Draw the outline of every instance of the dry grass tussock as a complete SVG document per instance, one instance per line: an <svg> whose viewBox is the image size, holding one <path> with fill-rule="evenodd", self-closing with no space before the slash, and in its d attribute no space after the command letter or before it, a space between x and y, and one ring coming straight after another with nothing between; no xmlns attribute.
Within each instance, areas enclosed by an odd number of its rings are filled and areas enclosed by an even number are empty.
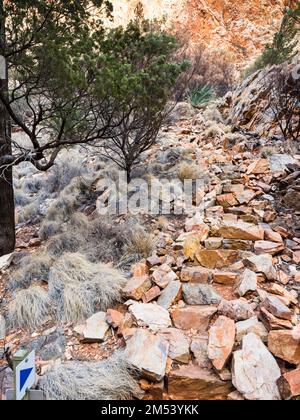
<svg viewBox="0 0 300 420"><path fill-rule="evenodd" d="M201 170L199 166L194 163L193 163L184 162L179 165L178 170L178 178L183 182L186 180L196 180L200 178L201 176Z"/></svg>
<svg viewBox="0 0 300 420"><path fill-rule="evenodd" d="M127 400L136 397L141 397L141 391L136 380L132 374L129 367L120 354L116 354L110 358L99 362L70 362L55 365L51 371L40 379L40 387L44 392L48 400Z"/></svg>
<svg viewBox="0 0 300 420"><path fill-rule="evenodd" d="M125 248L125 255L129 256L136 255L136 259L142 258L146 258L150 256L155 248L156 244L156 240L154 235L145 231L143 228L136 228L130 232Z"/></svg>
<svg viewBox="0 0 300 420"><path fill-rule="evenodd" d="M59 318L71 322L81 321L92 315L99 310L105 311L110 307L117 302L121 302L122 298L121 292L126 280L120 272L102 263L95 264L90 262L82 254L76 254L66 253L52 266L49 277L49 292L51 297L57 304L57 314Z"/></svg>
<svg viewBox="0 0 300 420"><path fill-rule="evenodd" d="M50 313L51 306L51 302L47 292L42 288L38 286L31 286L30 288L17 292L14 300L10 302L8 309L8 319L11 326L15 328L28 328L32 330L36 329L44 323Z"/></svg>
<svg viewBox="0 0 300 420"><path fill-rule="evenodd" d="M49 255L45 254L38 255L31 255L22 259L20 263L20 268L12 273L10 277L9 286L14 289L28 287L35 280L43 281L47 282L50 269L51 265L53 261Z"/></svg>
<svg viewBox="0 0 300 420"><path fill-rule="evenodd" d="M0 340L3 340L5 338L6 334L6 323L5 319L1 314L0 316Z"/></svg>

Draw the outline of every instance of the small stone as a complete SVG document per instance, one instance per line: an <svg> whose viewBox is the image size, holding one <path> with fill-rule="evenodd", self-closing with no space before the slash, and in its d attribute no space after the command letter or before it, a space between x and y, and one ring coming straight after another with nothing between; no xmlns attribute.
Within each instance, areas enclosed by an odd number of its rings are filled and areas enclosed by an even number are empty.
<svg viewBox="0 0 300 420"><path fill-rule="evenodd" d="M231 393L228 396L228 401L239 401L244 400L244 398L242 394L237 391L235 391Z"/></svg>
<svg viewBox="0 0 300 420"><path fill-rule="evenodd" d="M161 289L157 286L155 286L153 287L145 293L144 292L143 298L142 296L143 303L148 303L156 299L156 298L160 296L161 293Z"/></svg>
<svg viewBox="0 0 300 420"><path fill-rule="evenodd" d="M158 269L157 269L153 272L152 277L153 280L156 284L158 286L161 288L165 288L172 281L177 279L178 278L176 274L167 264L163 265Z"/></svg>
<svg viewBox="0 0 300 420"><path fill-rule="evenodd" d="M205 284L209 283L209 282L211 278L211 272L208 270L202 267L198 266L195 266L191 267L184 267L181 272L181 280L182 282L201 283Z"/></svg>
<svg viewBox="0 0 300 420"><path fill-rule="evenodd" d="M204 369L198 366L188 365L190 366L182 366L178 369L170 372L168 376L168 386L167 390L171 400L215 400L226 399L227 395L233 390L230 382L225 382L219 379L212 371Z"/></svg>
<svg viewBox="0 0 300 420"><path fill-rule="evenodd" d="M146 262L148 267L151 268L156 266L161 265L161 259L157 256L153 256L148 258L147 258Z"/></svg>
<svg viewBox="0 0 300 420"><path fill-rule="evenodd" d="M290 329L294 328L291 322L286 320L280 319L276 317L268 311L262 306L261 305L259 316L260 319L268 330L270 330Z"/></svg>
<svg viewBox="0 0 300 420"><path fill-rule="evenodd" d="M143 295L151 288L151 283L152 285L150 278L147 276L142 276L144 277L139 277L130 279L125 286L123 290L123 293L126 298L129 298L137 300L141 300Z"/></svg>
<svg viewBox="0 0 300 420"><path fill-rule="evenodd" d="M10 266L12 260L13 254L14 253L11 253L0 257L0 271L6 269Z"/></svg>
<svg viewBox="0 0 300 420"><path fill-rule="evenodd" d="M275 359L257 335L250 333L243 338L242 350L236 351L233 357L233 383L236 389L248 400L280 400L279 391L277 385L277 381L280 377L282 375Z"/></svg>
<svg viewBox="0 0 300 420"><path fill-rule="evenodd" d="M188 283L183 285L183 294L184 300L187 304L192 305L206 305L217 304L220 302L221 298L213 288L213 287L209 285L197 284L192 284Z"/></svg>
<svg viewBox="0 0 300 420"><path fill-rule="evenodd" d="M162 338L153 334L146 330L142 329L137 329L132 337L127 342L124 356L127 361L145 377L153 381L161 381L165 376L169 346L168 342Z"/></svg>
<svg viewBox="0 0 300 420"><path fill-rule="evenodd" d="M114 328L119 328L122 324L124 321L125 316L120 312L116 310L110 309L108 309L106 315L106 320L108 324Z"/></svg>
<svg viewBox="0 0 300 420"><path fill-rule="evenodd" d="M136 322L138 326L146 326L150 328L150 330L154 331L171 326L171 322L169 314L167 310L160 306L155 304L150 303L146 304L142 303L135 303L129 307L129 310Z"/></svg>
<svg viewBox="0 0 300 420"><path fill-rule="evenodd" d="M269 228L265 230L265 240L268 241L274 242L282 244L283 242L283 240L280 234L274 231Z"/></svg>
<svg viewBox="0 0 300 420"><path fill-rule="evenodd" d="M291 398L300 396L300 369L296 369L283 375L277 382L279 389L281 395L284 400L290 400Z"/></svg>
<svg viewBox="0 0 300 420"><path fill-rule="evenodd" d="M101 342L105 340L109 327L108 323L106 321L106 312L98 312L88 319L84 322L86 323L75 326L74 331L79 335L82 342Z"/></svg>
<svg viewBox="0 0 300 420"><path fill-rule="evenodd" d="M229 266L233 264L237 261L238 257L238 252L231 250L200 250L196 255L196 257L201 266L212 269L221 269Z"/></svg>
<svg viewBox="0 0 300 420"><path fill-rule="evenodd" d="M293 314L289 308L285 305L282 302L278 297L274 296L268 295L262 304L264 308L276 317L282 319L290 321L292 320Z"/></svg>
<svg viewBox="0 0 300 420"><path fill-rule="evenodd" d="M293 252L293 262L298 265L300 264L300 251L297 251Z"/></svg>
<svg viewBox="0 0 300 420"><path fill-rule="evenodd" d="M189 235L186 239L184 243L183 250L184 255L187 260L194 261L196 253L198 252L201 246L200 243L200 237L196 234L192 235Z"/></svg>
<svg viewBox="0 0 300 420"><path fill-rule="evenodd" d="M226 300L222 300L218 308L218 311L220 314L230 318L236 321L239 321L246 320L254 316L254 312L252 308L245 299L239 299L237 300L228 301Z"/></svg>
<svg viewBox="0 0 300 420"><path fill-rule="evenodd" d="M201 335L197 336L192 339L191 348L191 352L193 353L197 366L208 369L212 367L211 361L208 357L208 336L206 333L205 335Z"/></svg>
<svg viewBox="0 0 300 420"><path fill-rule="evenodd" d="M236 198L240 205L241 204L247 204L255 198L256 194L256 192L252 190L247 190L240 192L236 192Z"/></svg>
<svg viewBox="0 0 300 420"><path fill-rule="evenodd" d="M271 255L267 254L263 254L261 255L255 256L244 259L243 263L247 267L253 271L257 273L263 273L269 281L270 280L277 280L277 274L275 269L273 265L273 260Z"/></svg>
<svg viewBox="0 0 300 420"><path fill-rule="evenodd" d="M217 312L217 308L210 306L190 306L181 309L177 309L172 312L172 317L174 324L177 328L185 330L189 330L193 329L197 331L205 332L209 325L211 319L216 312Z"/></svg>
<svg viewBox="0 0 300 420"><path fill-rule="evenodd" d="M260 337L263 342L267 342L268 338L268 334L269 334L263 323L259 322L257 316L255 316L247 320L243 321L241 321L236 323L236 338L237 342L241 342L245 335L250 334L248 333L253 333Z"/></svg>
<svg viewBox="0 0 300 420"><path fill-rule="evenodd" d="M218 319L210 329L209 332L208 356L214 366L218 371L222 371L226 365L232 352L234 346L236 330L234 321L226 317L222 316L218 318Z"/></svg>
<svg viewBox="0 0 300 420"><path fill-rule="evenodd" d="M247 171L247 175L251 175L251 174L255 175L264 174L269 171L269 160L267 159L257 159L249 166Z"/></svg>
<svg viewBox="0 0 300 420"><path fill-rule="evenodd" d="M257 274L252 271L248 269L246 269L242 275L241 278L239 285L237 289L237 292L240 297L244 296L249 292L255 292L257 289Z"/></svg>
<svg viewBox="0 0 300 420"><path fill-rule="evenodd" d="M234 193L229 193L227 194L220 195L216 197L217 203L225 209L228 208L235 206L236 206L239 204Z"/></svg>
<svg viewBox="0 0 300 420"><path fill-rule="evenodd" d="M213 237L208 239L205 242L205 248L209 250L216 250L221 248L222 246L222 238Z"/></svg>
<svg viewBox="0 0 300 420"><path fill-rule="evenodd" d="M286 361L291 364L296 365L300 365L300 328L299 326L290 331L281 330L277 331L271 331L269 335L268 345L269 349L274 356Z"/></svg>
<svg viewBox="0 0 300 420"><path fill-rule="evenodd" d="M275 255L284 250L284 248L285 248L283 243L279 243L267 241L257 241L254 246L255 252L258 254L268 254Z"/></svg>
<svg viewBox="0 0 300 420"><path fill-rule="evenodd" d="M162 330L158 333L166 340L167 340L170 346L169 349L169 356L171 359L180 363L185 363L185 364L189 363L190 357L190 350L189 352L190 343L183 331L175 328L167 328L169 329Z"/></svg>
<svg viewBox="0 0 300 420"><path fill-rule="evenodd" d="M149 273L149 269L146 263L144 262L140 262L136 264L132 267L133 278L134 277L148 277Z"/></svg>
<svg viewBox="0 0 300 420"><path fill-rule="evenodd" d="M168 285L162 292L157 302L158 304L159 305L166 309L168 309L175 303L181 299L182 292L181 294L182 289L181 282L179 281L173 281L168 284Z"/></svg>
<svg viewBox="0 0 300 420"><path fill-rule="evenodd" d="M237 273L233 272L215 272L213 275L213 282L218 284L227 285L235 285L239 278L239 276Z"/></svg>

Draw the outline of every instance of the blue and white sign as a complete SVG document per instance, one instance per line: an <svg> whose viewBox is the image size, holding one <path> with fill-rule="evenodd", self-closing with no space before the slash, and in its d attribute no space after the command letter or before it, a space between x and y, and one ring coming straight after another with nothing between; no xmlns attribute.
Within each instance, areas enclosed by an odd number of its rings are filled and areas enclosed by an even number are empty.
<svg viewBox="0 0 300 420"><path fill-rule="evenodd" d="M35 385L36 378L35 357L35 352L33 351L21 362L17 365L15 373L16 377L16 400L22 400L24 397L27 391Z"/></svg>

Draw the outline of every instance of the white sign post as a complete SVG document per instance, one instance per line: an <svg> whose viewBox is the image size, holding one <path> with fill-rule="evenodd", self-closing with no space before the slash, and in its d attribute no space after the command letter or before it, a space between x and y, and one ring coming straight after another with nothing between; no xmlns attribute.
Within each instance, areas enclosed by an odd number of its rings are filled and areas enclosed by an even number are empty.
<svg viewBox="0 0 300 420"><path fill-rule="evenodd" d="M18 362L15 366L15 400L22 400L25 396L28 391L35 385L36 378L35 357L35 353L33 350L30 354L26 355L22 355L20 354ZM17 357L13 358L16 360L18 358L18 354Z"/></svg>

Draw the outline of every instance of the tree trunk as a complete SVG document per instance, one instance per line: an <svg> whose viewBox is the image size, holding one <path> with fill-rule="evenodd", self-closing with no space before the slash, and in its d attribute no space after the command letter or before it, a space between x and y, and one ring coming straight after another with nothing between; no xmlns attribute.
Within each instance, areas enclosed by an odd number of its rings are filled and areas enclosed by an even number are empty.
<svg viewBox="0 0 300 420"><path fill-rule="evenodd" d="M13 251L15 246L15 216L12 172L12 166L5 170L0 169L0 256L7 254ZM0 157L11 154L11 123L4 106L0 100ZM3 14L3 1L0 1L0 9L1 27L0 31L1 55L3 54L5 47L5 34ZM0 79L0 89L3 95L6 97L8 93L8 79L7 68L5 68L5 79Z"/></svg>

